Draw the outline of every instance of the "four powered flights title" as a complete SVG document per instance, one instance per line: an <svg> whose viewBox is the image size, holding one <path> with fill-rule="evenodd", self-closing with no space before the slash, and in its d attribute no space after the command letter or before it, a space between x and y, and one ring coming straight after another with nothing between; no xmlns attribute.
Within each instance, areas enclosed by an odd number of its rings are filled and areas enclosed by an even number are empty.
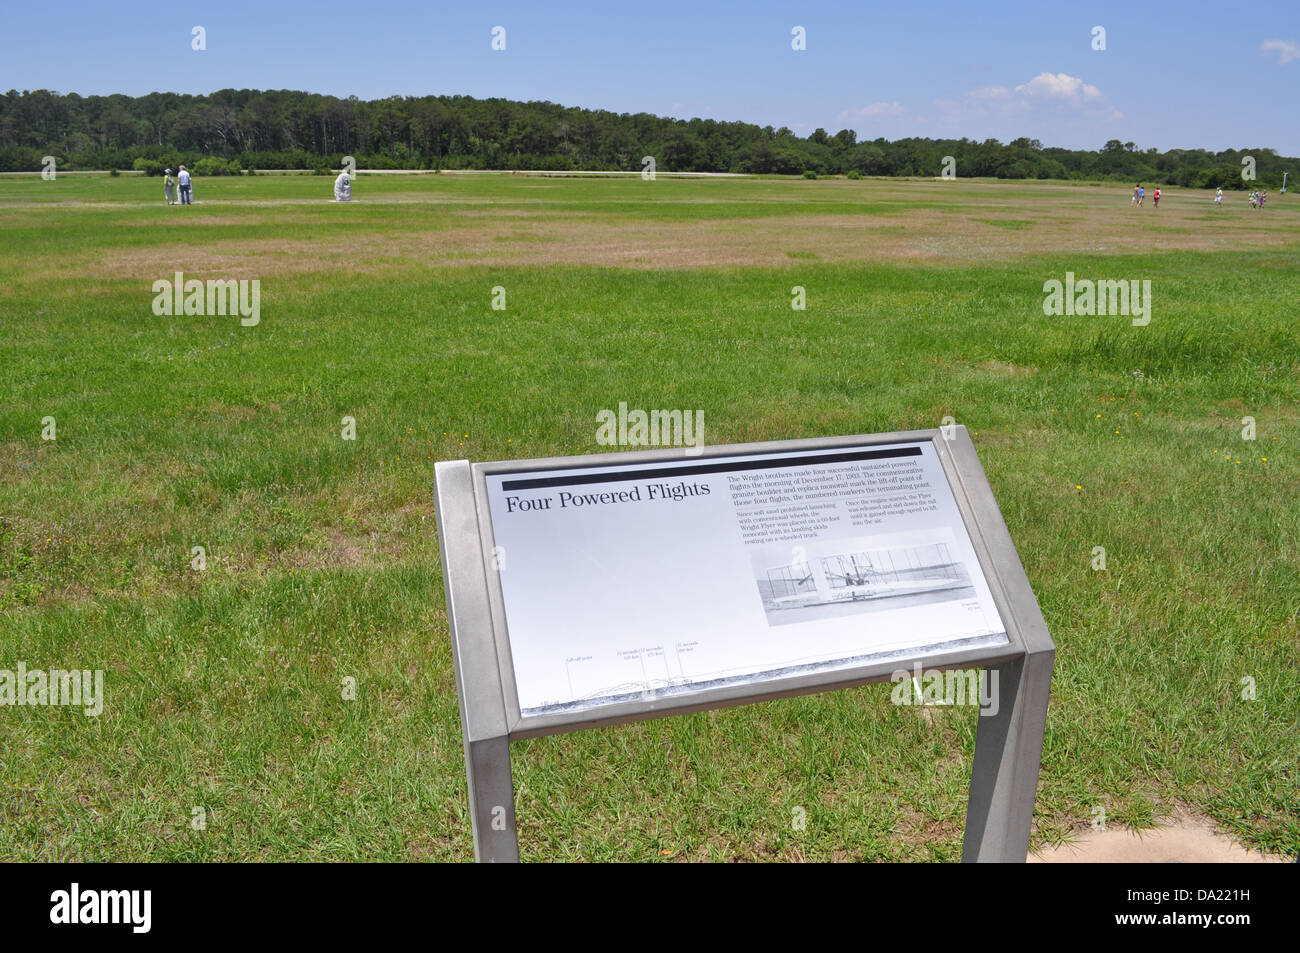
<svg viewBox="0 0 1300 953"><path fill-rule="evenodd" d="M629 490L597 493L587 493L560 491L557 497L526 498L517 496L506 496L505 500L508 513L548 510L555 508L575 508L611 504L663 500L679 501L692 497L709 495L711 488L705 483L680 481L676 483L658 482L635 486ZM553 506L558 500L558 507Z"/></svg>

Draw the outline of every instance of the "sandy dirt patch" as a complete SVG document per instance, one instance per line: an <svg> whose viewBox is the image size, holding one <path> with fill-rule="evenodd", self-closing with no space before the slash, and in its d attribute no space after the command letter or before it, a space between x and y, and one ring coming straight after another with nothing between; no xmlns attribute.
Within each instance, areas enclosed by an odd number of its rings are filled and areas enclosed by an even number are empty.
<svg viewBox="0 0 1300 953"><path fill-rule="evenodd" d="M1208 818L1185 812L1180 814L1168 825L1139 832L1117 829L1083 832L1075 842L1046 849L1028 857L1029 863L1268 863L1285 862L1288 858L1266 854L1246 848L1218 830L1215 824Z"/></svg>
<svg viewBox="0 0 1300 953"><path fill-rule="evenodd" d="M419 267L580 265L642 269L685 269L748 266L787 266L796 261L933 263L1007 260L1042 253L1115 254L1186 250L1239 250L1246 241L1254 247L1280 247L1295 241L1295 232L1285 228L1268 229L1255 222L1234 222L1227 228L1195 227L1197 212L1171 212L1157 229L1140 216L1085 208L1055 208L1050 216L1031 214L1028 227L1004 228L981 221L989 213L961 214L923 208L903 214L780 215L753 219L716 219L675 222L573 219L564 213L535 217L519 210L503 210L469 221L461 210L452 228L443 220L437 230L351 231L343 238L322 222L319 236L296 239L217 240L204 247L121 247L48 263L48 267L71 275L150 279L181 267L190 276L257 277L347 269L354 273L397 266Z"/></svg>

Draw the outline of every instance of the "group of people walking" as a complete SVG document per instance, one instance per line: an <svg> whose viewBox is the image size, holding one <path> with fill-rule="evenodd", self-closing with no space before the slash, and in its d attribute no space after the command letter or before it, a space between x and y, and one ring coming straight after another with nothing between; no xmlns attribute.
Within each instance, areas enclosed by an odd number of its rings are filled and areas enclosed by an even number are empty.
<svg viewBox="0 0 1300 953"><path fill-rule="evenodd" d="M177 192L179 188L179 204L193 204L192 195L193 195L191 175L184 165L179 165L177 177L173 178L171 168L166 168L164 175L164 186L165 198L168 205L176 204Z"/></svg>
<svg viewBox="0 0 1300 953"><path fill-rule="evenodd" d="M1145 198L1146 190L1140 183L1134 187L1132 194L1131 206L1142 206ZM1158 187L1153 190L1152 197L1154 206L1158 207L1159 201L1161 197L1161 191Z"/></svg>
<svg viewBox="0 0 1300 953"><path fill-rule="evenodd" d="M1253 209L1262 208L1267 197L1267 191L1256 190L1250 194L1250 205ZM1132 191L1131 206L1142 206L1146 191L1142 184L1137 184ZM1223 188L1218 188L1213 200L1216 207L1223 207ZM1157 187L1152 192L1153 206L1158 207L1162 191Z"/></svg>

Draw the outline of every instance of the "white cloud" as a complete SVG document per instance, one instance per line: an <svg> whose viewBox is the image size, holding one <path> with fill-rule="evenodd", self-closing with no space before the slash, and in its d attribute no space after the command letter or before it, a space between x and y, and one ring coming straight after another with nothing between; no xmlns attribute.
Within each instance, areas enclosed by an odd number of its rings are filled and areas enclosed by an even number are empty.
<svg viewBox="0 0 1300 953"><path fill-rule="evenodd" d="M890 118L902 116L905 109L898 101L888 103L884 102L876 102L860 107L844 110L837 116L841 120L876 118Z"/></svg>
<svg viewBox="0 0 1300 953"><path fill-rule="evenodd" d="M1027 83L1015 87L1015 94L1031 100L1036 99L1062 101L1075 105L1096 102L1104 98L1098 88L1084 82L1080 79L1063 73L1055 74L1044 72L1035 77Z"/></svg>
<svg viewBox="0 0 1300 953"><path fill-rule="evenodd" d="M1272 53L1277 53L1279 66L1300 59L1300 44L1295 41L1268 40L1260 44L1259 48L1263 56Z"/></svg>
<svg viewBox="0 0 1300 953"><path fill-rule="evenodd" d="M982 117L1033 112L1073 113L1086 118L1112 120L1122 118L1122 114L1113 107L1097 87L1064 73L1043 72L1024 83L1011 88L1004 86L988 86L971 89L958 98L937 100L936 104L949 118Z"/></svg>

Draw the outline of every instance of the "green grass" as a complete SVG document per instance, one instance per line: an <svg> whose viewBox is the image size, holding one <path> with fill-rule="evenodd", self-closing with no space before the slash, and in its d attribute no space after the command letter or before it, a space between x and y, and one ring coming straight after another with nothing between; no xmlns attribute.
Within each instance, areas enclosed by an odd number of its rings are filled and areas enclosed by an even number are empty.
<svg viewBox="0 0 1300 953"><path fill-rule="evenodd" d="M1033 227L1034 223L1030 220L1016 219L1001 219L977 218L973 220L993 226L1011 230L1023 230Z"/></svg>
<svg viewBox="0 0 1300 953"><path fill-rule="evenodd" d="M703 408L710 444L934 427L948 414L969 428L1058 648L1037 807L1035 844L1068 838L1105 806L1110 823L1149 826L1180 803L1204 812L1248 844L1294 856L1300 849L1300 578L1297 429L1300 418L1300 211L1282 201L1262 214L1190 210L1174 221L1195 233L1205 221L1234 234L1227 247L1109 254L1062 251L1038 226L1098 203L1097 189L831 181L577 181L498 176L362 177L353 207L322 203L331 181L309 176L199 181L195 209L160 207L158 179L68 176L0 181L0 666L105 668L107 705L99 719L62 709L0 708L0 860L468 859L472 853L432 498L433 462L595 453L596 411L618 406ZM526 859L958 859L976 720L974 710L919 711L890 705L888 686L874 687L525 742L513 747L522 852ZM976 218L969 242L1009 230L1025 247L993 260L829 261L791 250L784 265L639 269L566 261L526 267L444 263L403 243L410 234L462 237L477 227L494 253L554 244L520 223L575 221L589 230L657 222L688 230L797 215L907 216L917 208ZM98 265L132 253L166 254L193 274L262 274L262 322L152 315L150 283L171 273ZM1145 329L1117 317L1044 318L1042 283L1065 274L1152 280L1155 317ZM367 237L364 257L296 271L243 243L312 240L324 255ZM1170 224L1128 215L1120 194L1114 227L1156 237ZM1034 221L986 218L1015 211L1029 192ZM808 310L790 310L793 284L808 288ZM508 310L490 310L494 285L508 289ZM207 548L207 571L189 568L194 545ZM344 415L356 417L357 441L339 438ZM1094 546L1106 547L1107 571L1091 571ZM41 440L43 417L57 419L57 441ZM193 808L207 809L207 830L191 830ZM1257 440L1240 437L1246 415L1257 420ZM807 830L792 830L793 808L807 810ZM356 701L341 698L347 676L357 679Z"/></svg>

